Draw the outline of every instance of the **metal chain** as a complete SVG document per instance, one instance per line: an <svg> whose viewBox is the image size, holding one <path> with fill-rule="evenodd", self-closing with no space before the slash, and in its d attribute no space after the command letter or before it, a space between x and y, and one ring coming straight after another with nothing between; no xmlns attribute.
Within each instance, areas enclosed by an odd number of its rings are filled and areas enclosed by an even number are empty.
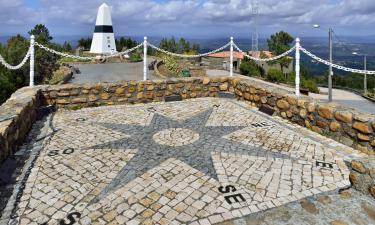
<svg viewBox="0 0 375 225"><path fill-rule="evenodd" d="M143 43L140 44L130 49L126 50L122 52L115 53L110 55L107 55L100 58L102 58L107 59L112 57L116 57L118 56L127 54L134 51L139 48L143 46Z"/></svg>
<svg viewBox="0 0 375 225"><path fill-rule="evenodd" d="M43 45L36 42L35 41L35 45L46 51L50 52L54 54L69 58L71 58L81 60L86 60L103 59L107 59L112 57L116 57L122 55L127 54L134 51L135 50L140 47L143 46L143 43L136 46L132 48L125 51L116 53L111 55L102 56L98 57L89 57L77 56L60 52L57 51L53 49L47 47Z"/></svg>
<svg viewBox="0 0 375 225"><path fill-rule="evenodd" d="M147 45L156 50L164 53L170 55L183 58L197 58L207 56L218 52L223 50L229 46L230 44L230 42L225 45L217 49L210 52L204 53L203 54L191 55L180 54L167 51L156 46L150 43L147 43Z"/></svg>
<svg viewBox="0 0 375 225"><path fill-rule="evenodd" d="M312 53L308 51L302 47L300 47L300 50L310 57L317 61L322 63L328 66L332 66L334 68L345 71L354 73L367 74L375 74L375 71L371 71L363 70L354 69L342 66L332 63L329 62L320 58Z"/></svg>
<svg viewBox="0 0 375 225"><path fill-rule="evenodd" d="M81 60L92 60L96 58L97 57L87 57L77 56L56 51L56 50L50 48L38 43L39 42L35 42L35 45L48 52L58 55L60 55L60 56L69 58Z"/></svg>
<svg viewBox="0 0 375 225"><path fill-rule="evenodd" d="M30 57L30 46L29 49L25 56L21 62L21 63L15 66L13 66L6 62L4 58L0 55L0 63L10 70L17 70L24 66L27 61Z"/></svg>
<svg viewBox="0 0 375 225"><path fill-rule="evenodd" d="M274 57L268 58L258 58L251 56L247 54L243 51L235 44L234 45L235 49L236 49L240 52L246 57L250 59L255 61L266 62L276 60L286 56L295 50L296 46L294 46L290 49L282 54Z"/></svg>

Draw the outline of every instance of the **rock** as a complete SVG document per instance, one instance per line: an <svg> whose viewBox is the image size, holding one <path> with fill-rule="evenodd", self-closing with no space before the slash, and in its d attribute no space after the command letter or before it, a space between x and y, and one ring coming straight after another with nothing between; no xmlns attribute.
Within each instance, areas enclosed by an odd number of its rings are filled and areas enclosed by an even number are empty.
<svg viewBox="0 0 375 225"><path fill-rule="evenodd" d="M363 174L366 173L366 169L363 164L359 161L353 160L351 163L351 165L352 169L358 172Z"/></svg>
<svg viewBox="0 0 375 225"><path fill-rule="evenodd" d="M340 121L343 122L347 123L351 123L353 118L353 117L352 113L343 111L337 111L335 114L335 118Z"/></svg>
<svg viewBox="0 0 375 225"><path fill-rule="evenodd" d="M68 92L59 92L58 91L57 96L62 97L66 97L70 96L70 93Z"/></svg>
<svg viewBox="0 0 375 225"><path fill-rule="evenodd" d="M133 93L135 90L135 88L133 87L129 87L128 89L128 93Z"/></svg>
<svg viewBox="0 0 375 225"><path fill-rule="evenodd" d="M70 102L68 100L64 99L60 99L56 100L56 103L59 104L66 105L64 104L69 104Z"/></svg>
<svg viewBox="0 0 375 225"><path fill-rule="evenodd" d="M75 89L71 91L70 94L71 96L75 96L79 95L79 91L80 93L79 89Z"/></svg>
<svg viewBox="0 0 375 225"><path fill-rule="evenodd" d="M370 193L375 199L375 186L372 186L370 189ZM374 213L374 215L375 215L375 214Z"/></svg>
<svg viewBox="0 0 375 225"><path fill-rule="evenodd" d="M334 132L337 132L341 127L340 123L339 123L335 121L334 121L330 123L330 130Z"/></svg>
<svg viewBox="0 0 375 225"><path fill-rule="evenodd" d="M334 220L336 221L333 221L329 224L334 225L348 225L348 223L338 220Z"/></svg>
<svg viewBox="0 0 375 225"><path fill-rule="evenodd" d="M307 114L307 111L305 109L301 109L299 113L300 117L305 118Z"/></svg>
<svg viewBox="0 0 375 225"><path fill-rule="evenodd" d="M268 103L267 102L267 98L263 96L262 98L261 96L261 102L264 104Z"/></svg>
<svg viewBox="0 0 375 225"><path fill-rule="evenodd" d="M333 114L333 108L332 108L328 106L320 106L318 109L318 114L322 117L326 119L333 119L334 115Z"/></svg>
<svg viewBox="0 0 375 225"><path fill-rule="evenodd" d="M375 147L375 138L371 143L371 145Z"/></svg>
<svg viewBox="0 0 375 225"><path fill-rule="evenodd" d="M290 118L293 116L292 110L291 112L290 110L286 112L287 117Z"/></svg>
<svg viewBox="0 0 375 225"><path fill-rule="evenodd" d="M98 100L97 96L93 95L89 95L88 99L89 99L90 102L93 102Z"/></svg>
<svg viewBox="0 0 375 225"><path fill-rule="evenodd" d="M297 101L297 105L300 107L305 109L305 103L306 101L302 99L300 99Z"/></svg>
<svg viewBox="0 0 375 225"><path fill-rule="evenodd" d="M319 196L318 198L317 196L317 201L321 203L327 205L325 204L330 204L332 201L330 197L328 196Z"/></svg>
<svg viewBox="0 0 375 225"><path fill-rule="evenodd" d="M372 122L372 126L375 131L375 122Z"/></svg>
<svg viewBox="0 0 375 225"><path fill-rule="evenodd" d="M312 126L312 128L311 129L315 132L321 134L322 134L322 132L321 128L320 128L316 126Z"/></svg>
<svg viewBox="0 0 375 225"><path fill-rule="evenodd" d="M312 214L318 214L319 212L320 211L316 208L315 204L305 199L306 200L302 200L300 203L301 207L307 211L308 212Z"/></svg>
<svg viewBox="0 0 375 225"><path fill-rule="evenodd" d="M287 116L285 112L281 112L281 116L284 118L288 117Z"/></svg>
<svg viewBox="0 0 375 225"><path fill-rule="evenodd" d="M293 97L289 96L288 95L287 100L290 105L296 105L297 104L297 100Z"/></svg>
<svg viewBox="0 0 375 225"><path fill-rule="evenodd" d="M73 98L71 102L74 103L86 103L87 101L87 99L85 98L74 98L74 100Z"/></svg>
<svg viewBox="0 0 375 225"><path fill-rule="evenodd" d="M371 132L369 126L367 124L360 122L355 122L352 127L357 130L361 132L366 134L370 134Z"/></svg>
<svg viewBox="0 0 375 225"><path fill-rule="evenodd" d="M305 120L305 126L310 129L311 127L311 125L309 121L307 120Z"/></svg>
<svg viewBox="0 0 375 225"><path fill-rule="evenodd" d="M367 147L360 144L357 144L356 147L356 149L366 154L370 154L368 155L372 154L372 150L371 150Z"/></svg>
<svg viewBox="0 0 375 225"><path fill-rule="evenodd" d="M375 180L375 167L371 168L368 169L368 174L369 174L371 178Z"/></svg>
<svg viewBox="0 0 375 225"><path fill-rule="evenodd" d="M261 99L260 98L258 95L254 95L254 101L257 102Z"/></svg>
<svg viewBox="0 0 375 225"><path fill-rule="evenodd" d="M277 103L277 107L281 109L289 109L290 107L289 103L287 101L283 100L278 100Z"/></svg>
<svg viewBox="0 0 375 225"><path fill-rule="evenodd" d="M368 135L363 135L365 134L358 133L357 136L360 141L369 141L370 139Z"/></svg>
<svg viewBox="0 0 375 225"><path fill-rule="evenodd" d="M228 89L228 83L226 82L224 83L219 86L219 90L222 91L227 91Z"/></svg>
<svg viewBox="0 0 375 225"><path fill-rule="evenodd" d="M206 85L210 83L210 78L206 77L204 77L202 82L204 86L205 85Z"/></svg>
<svg viewBox="0 0 375 225"><path fill-rule="evenodd" d="M125 92L125 89L123 88L117 88L115 92L116 96L124 96Z"/></svg>
<svg viewBox="0 0 375 225"><path fill-rule="evenodd" d="M244 95L244 98L247 100L251 100L249 101L253 100L252 94L251 96L250 94L246 92Z"/></svg>
<svg viewBox="0 0 375 225"><path fill-rule="evenodd" d="M357 184L359 179L358 178L357 174L352 172L349 174L349 178L350 182L354 185Z"/></svg>
<svg viewBox="0 0 375 225"><path fill-rule="evenodd" d="M313 113L311 112L315 112L315 104L314 103L310 103L307 108L308 110L308 112Z"/></svg>
<svg viewBox="0 0 375 225"><path fill-rule="evenodd" d="M361 206L368 216L374 221L375 221L375 209L374 211L373 207L366 205L368 204L363 203Z"/></svg>
<svg viewBox="0 0 375 225"><path fill-rule="evenodd" d="M111 96L107 93L105 92L101 94L101 99L104 100L108 100L110 97Z"/></svg>
<svg viewBox="0 0 375 225"><path fill-rule="evenodd" d="M344 199L350 199L352 197L352 193L351 195L350 191L343 191L339 193L341 198Z"/></svg>
<svg viewBox="0 0 375 225"><path fill-rule="evenodd" d="M147 91L153 91L155 89L154 85L151 85L147 86Z"/></svg>
<svg viewBox="0 0 375 225"><path fill-rule="evenodd" d="M323 129L327 127L327 123L323 121L318 120L316 123L318 126L319 127Z"/></svg>

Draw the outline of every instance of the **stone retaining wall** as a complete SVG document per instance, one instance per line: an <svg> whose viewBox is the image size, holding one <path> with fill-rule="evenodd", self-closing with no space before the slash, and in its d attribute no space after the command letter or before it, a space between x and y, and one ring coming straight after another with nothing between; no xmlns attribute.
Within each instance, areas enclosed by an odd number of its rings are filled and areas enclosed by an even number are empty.
<svg viewBox="0 0 375 225"><path fill-rule="evenodd" d="M180 95L182 99L202 97L217 97L219 92L234 92L240 100L247 101L257 107L263 106L275 109L275 114L349 146L371 154L375 152L375 116L364 114L336 105L321 103L308 97L302 97L298 98L288 91L271 86L264 83L246 79L246 77L240 76L236 77L200 78L185 78L149 81L132 81L112 83L84 84L86 85L69 84L54 86L43 86L20 89L5 104L0 107L0 147L0 161L9 155L23 139L31 125L35 120L36 110L42 103L64 108L76 109L84 107L107 105L145 103L159 101L163 101L165 96Z"/></svg>
<svg viewBox="0 0 375 225"><path fill-rule="evenodd" d="M144 81L133 81L114 83L91 84L83 85L71 84L56 86L48 86L43 89L43 93L46 98L48 104L55 105L59 107L71 108L97 106L105 105L144 103L158 101L163 101L165 96L180 95L182 99L202 97L216 97L219 91L229 91L231 80L227 77L221 77L216 79L186 78L164 80Z"/></svg>
<svg viewBox="0 0 375 225"><path fill-rule="evenodd" d="M241 78L235 78L233 81L234 91L240 99L252 102L256 106L260 107L261 105L272 108L276 110L276 114L295 123L308 128L316 132L331 138L337 141L369 154L373 154L375 150L375 116L358 112L358 111L349 109L345 107L337 105L324 103L319 102L308 97L297 97L291 93L271 86Z"/></svg>
<svg viewBox="0 0 375 225"><path fill-rule="evenodd" d="M17 147L22 144L26 136L32 125L35 121L37 116L37 111L41 104L41 92L38 87L33 88L23 88L14 93L0 108L0 162L5 159L17 150Z"/></svg>

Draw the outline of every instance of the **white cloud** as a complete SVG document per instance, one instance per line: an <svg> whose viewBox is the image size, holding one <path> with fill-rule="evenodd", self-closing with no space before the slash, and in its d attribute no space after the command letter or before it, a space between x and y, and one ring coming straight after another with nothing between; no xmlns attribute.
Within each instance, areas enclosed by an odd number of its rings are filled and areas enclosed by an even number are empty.
<svg viewBox="0 0 375 225"><path fill-rule="evenodd" d="M150 35L161 34L169 36L175 34L207 34L212 33L225 35L230 34L251 33L251 0L171 0L167 1L145 0L113 0L106 3L111 6L115 30L122 34L141 34ZM265 33L278 31L276 29L282 29L302 34L312 32L309 25L316 23L328 26L341 26L348 34L353 33L357 34L353 27L360 28L369 32L375 32L371 28L375 27L375 0L317 0L313 2L309 0L260 0L260 30ZM37 22L46 23L53 33L64 34L74 33L81 34L87 34L92 31L98 7L103 0L40 0L40 9L28 9L24 0L0 0L0 26L12 32L16 31L24 33Z"/></svg>

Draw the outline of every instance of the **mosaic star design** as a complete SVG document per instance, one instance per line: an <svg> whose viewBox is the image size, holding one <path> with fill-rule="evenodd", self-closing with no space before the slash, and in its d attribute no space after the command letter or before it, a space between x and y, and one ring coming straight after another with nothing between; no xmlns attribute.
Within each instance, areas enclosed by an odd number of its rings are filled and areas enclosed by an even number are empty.
<svg viewBox="0 0 375 225"><path fill-rule="evenodd" d="M101 199L106 193L111 192L126 184L135 178L140 176L149 170L159 165L167 159L174 158L183 162L211 177L218 180L211 156L211 152L226 152L254 154L254 148L222 137L235 131L241 130L245 126L205 126L213 110L213 108L183 121L174 120L156 113L153 118L149 126L142 126L122 124L98 123L103 127L130 135L130 137L90 147L94 149L104 149L108 148L115 149L139 149L135 155L95 200ZM191 140L187 139L185 145L180 144L190 135ZM168 142L163 144L163 139ZM175 136L173 138L173 130Z"/></svg>

